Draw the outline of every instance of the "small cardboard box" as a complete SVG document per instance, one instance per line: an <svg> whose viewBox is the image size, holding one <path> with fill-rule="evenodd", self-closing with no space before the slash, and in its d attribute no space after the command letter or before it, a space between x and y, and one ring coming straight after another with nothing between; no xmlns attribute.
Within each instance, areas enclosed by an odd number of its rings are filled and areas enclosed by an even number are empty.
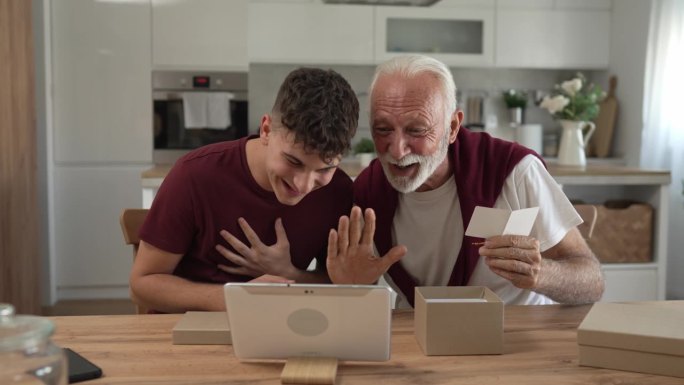
<svg viewBox="0 0 684 385"><path fill-rule="evenodd" d="M227 312L202 312L190 311L185 313L181 319L177 322L172 331L173 344L182 345L227 345L232 344L232 340L227 316Z"/></svg>
<svg viewBox="0 0 684 385"><path fill-rule="evenodd" d="M462 287L415 287L415 305L414 320L415 334L419 344L426 355L460 355L503 354L503 302L496 294L486 287L472 286Z"/></svg>
<svg viewBox="0 0 684 385"><path fill-rule="evenodd" d="M684 301L651 301L647 302L615 303L595 303L578 328L579 361L580 365L678 377L684 377Z"/></svg>

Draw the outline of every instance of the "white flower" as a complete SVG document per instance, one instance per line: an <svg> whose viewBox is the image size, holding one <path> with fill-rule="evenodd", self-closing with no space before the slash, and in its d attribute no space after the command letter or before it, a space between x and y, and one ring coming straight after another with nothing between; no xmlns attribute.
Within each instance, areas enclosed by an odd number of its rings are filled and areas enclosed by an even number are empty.
<svg viewBox="0 0 684 385"><path fill-rule="evenodd" d="M566 81L565 81L561 84L561 88L570 96L574 96L582 87L582 80L579 78L574 78L574 79Z"/></svg>
<svg viewBox="0 0 684 385"><path fill-rule="evenodd" d="M562 110L569 104L570 100L562 95L557 95L553 97L545 96L541 103L540 102L540 107L547 109L549 113L554 114Z"/></svg>

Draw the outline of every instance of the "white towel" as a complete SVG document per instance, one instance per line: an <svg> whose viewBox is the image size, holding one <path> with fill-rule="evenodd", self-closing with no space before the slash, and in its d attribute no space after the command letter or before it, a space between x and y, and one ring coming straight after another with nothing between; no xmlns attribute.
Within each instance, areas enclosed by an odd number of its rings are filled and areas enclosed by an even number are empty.
<svg viewBox="0 0 684 385"><path fill-rule="evenodd" d="M203 128L223 130L227 129L231 125L230 112L230 100L234 98L234 94L225 92L187 92L182 95L183 99L184 119L186 129L196 129Z"/></svg>
<svg viewBox="0 0 684 385"><path fill-rule="evenodd" d="M230 100L234 98L234 94L223 92L215 92L208 95L207 122L206 127L212 129L226 129L231 125L230 110Z"/></svg>
<svg viewBox="0 0 684 385"><path fill-rule="evenodd" d="M186 129L203 128L207 126L208 93L202 92L187 92L182 94L183 102L184 121Z"/></svg>

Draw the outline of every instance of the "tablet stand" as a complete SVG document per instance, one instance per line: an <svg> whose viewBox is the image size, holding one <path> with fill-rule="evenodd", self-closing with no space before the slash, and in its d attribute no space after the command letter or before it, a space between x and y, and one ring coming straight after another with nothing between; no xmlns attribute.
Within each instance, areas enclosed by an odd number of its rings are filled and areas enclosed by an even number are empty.
<svg viewBox="0 0 684 385"><path fill-rule="evenodd" d="M281 383L286 384L334 384L337 372L338 364L337 358L321 357L293 357L288 359L281 374Z"/></svg>

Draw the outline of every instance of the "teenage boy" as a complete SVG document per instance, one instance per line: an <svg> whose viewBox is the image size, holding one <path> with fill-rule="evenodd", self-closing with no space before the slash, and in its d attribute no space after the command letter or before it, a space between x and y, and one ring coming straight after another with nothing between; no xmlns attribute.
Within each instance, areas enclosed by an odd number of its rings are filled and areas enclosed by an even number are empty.
<svg viewBox="0 0 684 385"><path fill-rule="evenodd" d="M163 312L182 312L190 310L218 311L225 309L222 286L227 282L329 282L325 267L328 231L336 226L340 216L348 214L352 206L352 182L346 174L337 168L342 156L348 151L358 123L359 107L357 98L347 81L334 71L301 67L289 74L281 86L271 112L262 116L259 134L234 141L212 144L191 152L177 162L161 186L140 232L141 243L130 276L131 293L136 302L148 308ZM306 268L314 258L318 259L318 270L310 273Z"/></svg>

